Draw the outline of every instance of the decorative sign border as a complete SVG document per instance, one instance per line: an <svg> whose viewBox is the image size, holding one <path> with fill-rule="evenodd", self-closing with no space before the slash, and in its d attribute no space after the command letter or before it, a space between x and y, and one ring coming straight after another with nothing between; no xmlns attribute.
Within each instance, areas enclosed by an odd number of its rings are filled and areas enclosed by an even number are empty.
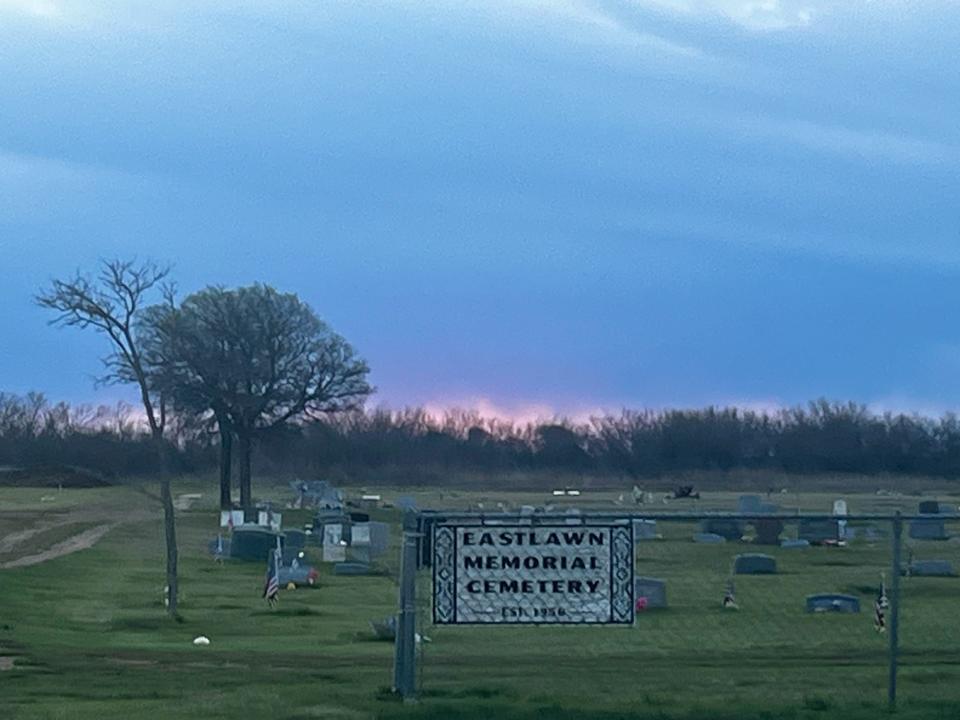
<svg viewBox="0 0 960 720"><path fill-rule="evenodd" d="M571 526L516 524L479 525L475 522L435 524L433 528L433 618L434 624L484 625L488 624L581 625L633 624L635 617L634 590L634 549L633 524L594 524ZM500 622L496 620L470 621L459 620L457 613L457 578L458 556L457 529L466 527L479 530L486 529L493 532L542 530L546 529L569 530L574 527L592 530L605 530L609 532L609 570L610 610L607 619L569 621L546 619L516 619Z"/></svg>

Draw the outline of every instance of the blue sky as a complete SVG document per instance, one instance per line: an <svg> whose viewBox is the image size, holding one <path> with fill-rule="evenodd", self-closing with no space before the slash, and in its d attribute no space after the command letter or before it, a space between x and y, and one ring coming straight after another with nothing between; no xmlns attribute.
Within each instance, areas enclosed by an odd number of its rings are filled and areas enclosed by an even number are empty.
<svg viewBox="0 0 960 720"><path fill-rule="evenodd" d="M104 347L100 338L49 327L30 297L47 279L94 266L100 257L137 256L173 262L181 290L264 281L301 295L371 362L378 403L472 406L513 415L724 403L767 407L827 396L889 409L937 412L960 405L960 215L957 204L960 159L960 5L920 0L554 0L283 3L0 0L0 337L0 390L41 390L57 400L112 402L121 391L92 387Z"/></svg>

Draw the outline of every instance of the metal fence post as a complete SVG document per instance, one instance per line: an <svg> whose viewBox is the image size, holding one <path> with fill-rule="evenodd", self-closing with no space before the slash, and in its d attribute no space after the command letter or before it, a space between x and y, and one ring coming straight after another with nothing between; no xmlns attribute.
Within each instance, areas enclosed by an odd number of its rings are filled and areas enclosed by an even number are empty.
<svg viewBox="0 0 960 720"><path fill-rule="evenodd" d="M898 658L899 648L898 643L900 592L902 524L901 512L897 511L893 521L892 554L889 637L889 667L888 690L888 703L891 711L895 709L896 705Z"/></svg>
<svg viewBox="0 0 960 720"><path fill-rule="evenodd" d="M396 626L394 677L394 690L405 700L414 698L416 690L415 676L416 622L416 587L418 520L416 511L408 511L404 513L401 553L399 601L399 609Z"/></svg>

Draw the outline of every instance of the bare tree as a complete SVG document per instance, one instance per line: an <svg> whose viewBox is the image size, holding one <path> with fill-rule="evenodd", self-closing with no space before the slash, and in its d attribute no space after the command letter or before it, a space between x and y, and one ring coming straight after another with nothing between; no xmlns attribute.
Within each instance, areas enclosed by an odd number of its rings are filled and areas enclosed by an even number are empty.
<svg viewBox="0 0 960 720"><path fill-rule="evenodd" d="M251 475L252 445L259 436L288 422L358 408L373 390L367 382L368 366L344 339L330 330L297 295L281 293L263 284L229 290L211 287L187 297L178 309L156 313L151 352L166 353L162 366L171 368L168 387L179 403L190 409L204 408L216 418L221 437L221 501L229 503L231 439L236 436L239 459L241 505L248 513L252 508Z"/></svg>
<svg viewBox="0 0 960 720"><path fill-rule="evenodd" d="M152 291L164 290L169 269L150 262L111 260L101 262L100 273L94 279L78 273L70 280L55 280L35 297L37 304L57 314L50 324L93 330L108 337L112 351L102 359L107 372L101 381L135 384L138 388L149 429L156 446L160 468L160 484L166 540L167 611L176 618L178 593L177 548L168 451L164 434L167 422L167 404L163 391L157 391L150 379L154 373L141 349L136 330L138 317Z"/></svg>

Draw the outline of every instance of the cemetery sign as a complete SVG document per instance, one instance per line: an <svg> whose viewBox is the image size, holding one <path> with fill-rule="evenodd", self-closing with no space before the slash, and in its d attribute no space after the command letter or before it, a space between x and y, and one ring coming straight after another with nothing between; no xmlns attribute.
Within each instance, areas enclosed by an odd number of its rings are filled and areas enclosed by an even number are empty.
<svg viewBox="0 0 960 720"><path fill-rule="evenodd" d="M433 549L434 622L438 624L632 624L634 620L634 545L632 524L535 526L528 522L514 525L434 524Z"/></svg>

